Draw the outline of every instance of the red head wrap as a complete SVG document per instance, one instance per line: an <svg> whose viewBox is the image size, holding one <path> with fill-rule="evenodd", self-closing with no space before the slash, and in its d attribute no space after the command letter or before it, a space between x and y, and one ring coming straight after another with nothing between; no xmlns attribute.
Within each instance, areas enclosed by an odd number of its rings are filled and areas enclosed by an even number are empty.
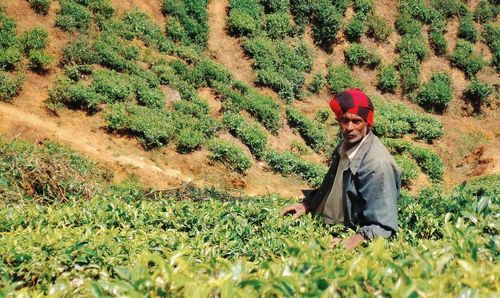
<svg viewBox="0 0 500 298"><path fill-rule="evenodd" d="M330 107L335 114L338 121L344 113L349 112L357 115L363 118L367 123L369 127L373 127L374 123L374 109L373 105L371 101L361 90L356 88L357 89L349 89L342 92L334 95L330 101Z"/></svg>

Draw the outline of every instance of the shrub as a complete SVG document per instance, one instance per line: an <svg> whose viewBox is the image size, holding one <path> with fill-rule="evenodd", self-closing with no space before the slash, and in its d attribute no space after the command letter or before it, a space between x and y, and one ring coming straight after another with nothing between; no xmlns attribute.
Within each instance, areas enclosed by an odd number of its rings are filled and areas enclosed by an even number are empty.
<svg viewBox="0 0 500 298"><path fill-rule="evenodd" d="M313 31L313 37L316 43L325 49L329 51L337 33L340 29L342 23L343 15L334 5L331 1L320 0L315 10L315 15Z"/></svg>
<svg viewBox="0 0 500 298"><path fill-rule="evenodd" d="M47 107L51 110L55 111L61 107L66 106L70 108L82 109L90 113L94 113L100 110L99 104L105 101L105 97L97 93L92 89L85 85L81 84L75 84L66 78L62 77L56 81L53 87L49 92L49 97L47 101Z"/></svg>
<svg viewBox="0 0 500 298"><path fill-rule="evenodd" d="M308 145L317 152L323 151L326 149L327 141L325 130L323 126L315 123L301 114L296 110L291 107L287 107L286 112L287 117L289 125L294 128L297 129Z"/></svg>
<svg viewBox="0 0 500 298"><path fill-rule="evenodd" d="M367 24L367 35L373 38L377 41L381 42L385 42L391 34L393 30L388 24L386 20L378 16L373 15L368 17Z"/></svg>
<svg viewBox="0 0 500 298"><path fill-rule="evenodd" d="M47 15L49 9L51 4L52 0L28 0L29 3L31 8L37 13L40 14Z"/></svg>
<svg viewBox="0 0 500 298"><path fill-rule="evenodd" d="M473 14L474 20L480 23L484 23L490 21L494 19L498 13L498 8L497 8L487 0L480 0Z"/></svg>
<svg viewBox="0 0 500 298"><path fill-rule="evenodd" d="M133 34L133 36L142 40L147 44L155 45L165 39L159 26L155 24L153 20L145 13L137 9L133 9L126 12L123 17L123 22L125 25L125 29Z"/></svg>
<svg viewBox="0 0 500 298"><path fill-rule="evenodd" d="M119 103L111 106L105 116L106 122L109 129L125 132L129 132L135 135L137 135L142 144L147 148L162 146L167 144L173 137L175 133L175 126L170 116L167 112L160 110L152 109L142 106Z"/></svg>
<svg viewBox="0 0 500 298"><path fill-rule="evenodd" d="M290 16L285 11L280 13L276 13L270 14L266 16L266 30L269 37L274 40L278 39L282 39L290 35L293 31Z"/></svg>
<svg viewBox="0 0 500 298"><path fill-rule="evenodd" d="M344 30L344 34L346 38L350 41L359 41L359 40L364 33L365 31L365 24L366 16L363 14L355 14L353 18L345 25Z"/></svg>
<svg viewBox="0 0 500 298"><path fill-rule="evenodd" d="M313 1L305 0L290 0L290 10L294 17L296 23L302 28L309 23L310 15L311 17L315 8L315 4Z"/></svg>
<svg viewBox="0 0 500 298"><path fill-rule="evenodd" d="M378 81L377 86L380 91L385 92L389 92L394 93L399 84L400 79L398 74L396 70L393 65L387 65L382 67L378 76Z"/></svg>
<svg viewBox="0 0 500 298"><path fill-rule="evenodd" d="M319 122L320 123L324 123L329 119L330 115L330 111L327 109L323 110L318 110L316 113L315 120Z"/></svg>
<svg viewBox="0 0 500 298"><path fill-rule="evenodd" d="M432 13L431 14L431 9L427 6L424 0L403 0L405 1L400 1L400 5L399 6L401 13L408 15L415 19L425 23L427 23L430 21Z"/></svg>
<svg viewBox="0 0 500 298"><path fill-rule="evenodd" d="M361 84L355 80L351 71L347 66L343 65L337 66L329 66L327 72L326 80L331 94L335 94L343 91L350 88L360 88Z"/></svg>
<svg viewBox="0 0 500 298"><path fill-rule="evenodd" d="M496 26L493 24L485 24L483 28L484 28L482 35L486 42L486 43L492 52L493 56L492 59L492 63L495 68L496 68L497 72L500 71L500 27Z"/></svg>
<svg viewBox="0 0 500 298"><path fill-rule="evenodd" d="M76 82L80 80L83 77L92 74L92 68L88 65L66 65L64 68L64 72L67 77Z"/></svg>
<svg viewBox="0 0 500 298"><path fill-rule="evenodd" d="M414 36L419 36L421 35L422 25L418 20L416 20L410 15L406 13L401 13L397 18L395 24L396 29L401 36L407 35Z"/></svg>
<svg viewBox="0 0 500 298"><path fill-rule="evenodd" d="M219 139L212 139L209 144L209 150L212 152L211 157L214 160L220 161L229 168L238 172L243 173L247 171L251 166L251 159L245 153L242 149L226 141Z"/></svg>
<svg viewBox="0 0 500 298"><path fill-rule="evenodd" d="M7 47L9 48L0 49L0 69L7 70L11 70L16 68L18 64L21 60L21 54L20 50L16 47Z"/></svg>
<svg viewBox="0 0 500 298"><path fill-rule="evenodd" d="M397 51L401 54L415 54L417 58L421 61L428 56L428 50L426 42L421 35L415 36L406 35L397 43L396 47Z"/></svg>
<svg viewBox="0 0 500 298"><path fill-rule="evenodd" d="M264 0L261 2L270 13L286 13L290 7L290 1L288 0Z"/></svg>
<svg viewBox="0 0 500 298"><path fill-rule="evenodd" d="M228 84L231 79L231 75L228 70L219 64L207 59L203 59L197 63L193 69L189 74L189 81L191 81L194 87L198 88L199 87L213 86L214 82L219 82L224 84Z"/></svg>
<svg viewBox="0 0 500 298"><path fill-rule="evenodd" d="M320 74L322 73L315 73L313 76L311 83L309 84L308 91L310 91L312 93L317 94L322 90L325 80L325 78Z"/></svg>
<svg viewBox="0 0 500 298"><path fill-rule="evenodd" d="M186 128L180 130L178 134L177 151L181 153L189 153L200 148L203 143L205 142L205 138L203 132L192 128Z"/></svg>
<svg viewBox="0 0 500 298"><path fill-rule="evenodd" d="M253 36L257 33L260 28L260 16L257 18L251 17L253 16L245 11L238 9L231 9L229 14L228 23L229 32L235 36Z"/></svg>
<svg viewBox="0 0 500 298"><path fill-rule="evenodd" d="M252 91L246 93L247 101L244 107L249 113L267 129L274 133L282 126L281 121L280 113L280 109L279 105L274 102L271 98L264 96Z"/></svg>
<svg viewBox="0 0 500 298"><path fill-rule="evenodd" d="M452 91L451 78L448 73L440 72L432 75L431 80L425 83L422 87L418 94L416 99L418 104L428 110L435 109L439 111L443 111L447 106L452 97Z"/></svg>
<svg viewBox="0 0 500 298"><path fill-rule="evenodd" d="M190 1L170 0L163 0L163 13L168 16L167 29L167 37L175 41L178 41L188 45L196 45L202 48L206 47L208 36L208 17L206 9L208 2L207 0L194 0ZM175 29L171 27L173 25Z"/></svg>
<svg viewBox="0 0 500 298"><path fill-rule="evenodd" d="M450 58L452 65L464 71L467 76L470 77L474 76L479 71L483 68L486 63L483 57L480 56L473 53L473 45L469 42L465 40L459 39L457 43L454 51Z"/></svg>
<svg viewBox="0 0 500 298"><path fill-rule="evenodd" d="M474 107L476 112L480 112L482 105L493 92L493 88L486 83L476 78L472 78L471 82L465 91L465 98L472 103Z"/></svg>
<svg viewBox="0 0 500 298"><path fill-rule="evenodd" d="M0 11L0 48L5 49L5 48L16 47L18 46L18 39L16 33L16 25L15 21L11 17L5 16L1 10Z"/></svg>
<svg viewBox="0 0 500 298"><path fill-rule="evenodd" d="M139 79L135 87L136 92L139 103L150 108L155 109L165 109L165 94L158 88L154 88L150 86L145 82Z"/></svg>
<svg viewBox="0 0 500 298"><path fill-rule="evenodd" d="M44 72L48 71L53 60L53 57L45 52L41 50L30 50L28 58L30 62L29 65L29 69L39 72Z"/></svg>
<svg viewBox="0 0 500 298"><path fill-rule="evenodd" d="M20 39L20 45L24 53L28 54L32 50L42 50L46 48L48 34L47 30L41 27L35 27L23 33Z"/></svg>
<svg viewBox="0 0 500 298"><path fill-rule="evenodd" d="M441 30L433 30L431 29L429 33L429 41L432 48L437 56L442 56L446 54L447 52L447 46L448 48L447 42Z"/></svg>
<svg viewBox="0 0 500 298"><path fill-rule="evenodd" d="M468 41L472 43L475 43L477 39L477 31L475 27L474 22L472 18L468 16L465 16L460 18L458 30L458 38L461 38Z"/></svg>
<svg viewBox="0 0 500 298"><path fill-rule="evenodd" d="M0 100L8 102L12 100L13 97L17 96L21 89L24 80L24 76L19 74L14 76L4 71L0 71Z"/></svg>
<svg viewBox="0 0 500 298"><path fill-rule="evenodd" d="M398 66L402 84L402 88L405 93L409 93L415 90L419 87L420 83L419 79L420 71L420 64L418 59L415 54L409 54L403 53L400 57Z"/></svg>
<svg viewBox="0 0 500 298"><path fill-rule="evenodd" d="M373 50L370 50L362 45L363 44L355 43L349 46L344 52L345 60L348 65L352 68L354 66L366 66L373 69L380 63L381 59L380 55L376 54Z"/></svg>
<svg viewBox="0 0 500 298"><path fill-rule="evenodd" d="M355 0L354 3L354 9L356 13L367 15L372 13L374 9L374 4L373 0Z"/></svg>
<svg viewBox="0 0 500 298"><path fill-rule="evenodd" d="M447 18L452 18L450 17L464 15L468 13L468 9L464 2L461 0L434 0L430 1L431 6Z"/></svg>
<svg viewBox="0 0 500 298"><path fill-rule="evenodd" d="M291 174L296 174L301 178L309 183L312 187L318 187L321 183L323 179L326 172L326 169L320 165L305 161L296 155L290 152L281 153L270 151L266 153L265 159L268 164L272 169L275 172L281 173L282 175L287 176Z"/></svg>
<svg viewBox="0 0 500 298"><path fill-rule="evenodd" d="M397 164L401 170L401 182L403 186L406 186L411 184L411 180L412 180L418 176L419 172L419 167L415 160L411 157L411 155L407 153L404 153L400 155L395 155L394 158Z"/></svg>
<svg viewBox="0 0 500 298"><path fill-rule="evenodd" d="M92 87L97 93L101 94L106 97L108 102L110 103L118 101L125 101L131 98L132 94L132 87L128 79L125 75L118 73L112 70L102 69L94 72L93 76Z"/></svg>
<svg viewBox="0 0 500 298"><path fill-rule="evenodd" d="M258 126L253 124L249 124L242 116L236 114L230 113L225 113L223 121L229 131L233 134L245 144L249 148L252 153L257 159L261 159L263 156L266 148L267 142L267 136Z"/></svg>
<svg viewBox="0 0 500 298"><path fill-rule="evenodd" d="M57 26L66 31L75 31L84 32L89 29L91 24L92 18L90 11L85 7L77 3L72 0L61 0L60 3L60 9L59 13L56 18L56 26Z"/></svg>
<svg viewBox="0 0 500 298"><path fill-rule="evenodd" d="M94 50L90 40L86 37L80 34L79 36L71 41L64 47L62 51L63 53L61 62L63 65L70 64L75 64L79 65L92 64L98 62L98 55L95 50Z"/></svg>

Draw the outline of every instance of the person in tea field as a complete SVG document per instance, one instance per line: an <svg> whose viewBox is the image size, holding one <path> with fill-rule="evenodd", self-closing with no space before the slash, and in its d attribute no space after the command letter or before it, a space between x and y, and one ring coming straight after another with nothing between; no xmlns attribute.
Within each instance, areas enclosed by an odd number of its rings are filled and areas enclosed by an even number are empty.
<svg viewBox="0 0 500 298"><path fill-rule="evenodd" d="M330 101L330 105L340 125L342 139L334 149L332 163L320 187L315 190L300 203L289 206L283 210L282 214L293 214L294 219L308 212L321 215L326 224L343 224L349 228L357 230L356 234L344 241L344 246L349 249L356 247L365 240L370 240L376 237L389 237L395 235L398 229L397 222L397 201L399 197L401 184L400 171L393 158L388 151L372 131L374 123L374 108L370 99L360 89L349 89L335 95ZM332 246L339 244L342 239L334 238L332 242Z"/></svg>

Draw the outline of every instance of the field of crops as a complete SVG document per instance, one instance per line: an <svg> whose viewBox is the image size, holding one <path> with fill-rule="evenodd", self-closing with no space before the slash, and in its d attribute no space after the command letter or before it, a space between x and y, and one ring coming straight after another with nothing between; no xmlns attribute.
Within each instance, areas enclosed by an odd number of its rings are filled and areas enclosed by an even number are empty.
<svg viewBox="0 0 500 298"><path fill-rule="evenodd" d="M347 251L341 246L329 248L333 233L345 237L354 233L339 226L327 227L319 219L309 216L296 220L278 215L281 209L295 200L269 196L259 198L235 197L215 189L200 189L190 186L174 191L162 192L144 188L133 182L109 185L102 170L73 152L50 143L38 147L22 142L1 142L0 151L0 193L3 199L0 211L0 297L20 296L132 296L242 297L255 296L353 296L440 297L444 295L471 297L493 297L500 290L498 257L499 253L498 223L500 188L500 175L490 176L458 186L452 193L446 194L439 187L424 189L416 198L404 191L399 202L400 232L396 238L389 240L378 239L355 250ZM19 197L12 196L13 189Z"/></svg>

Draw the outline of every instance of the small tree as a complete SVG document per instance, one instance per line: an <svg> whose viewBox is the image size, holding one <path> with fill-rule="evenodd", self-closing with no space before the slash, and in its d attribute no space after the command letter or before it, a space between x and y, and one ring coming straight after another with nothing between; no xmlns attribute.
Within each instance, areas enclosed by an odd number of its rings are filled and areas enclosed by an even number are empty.
<svg viewBox="0 0 500 298"><path fill-rule="evenodd" d="M471 82L465 91L464 95L466 100L470 101L473 106L476 113L481 113L481 107L486 101L488 97L492 94L493 88L486 83L474 77Z"/></svg>

